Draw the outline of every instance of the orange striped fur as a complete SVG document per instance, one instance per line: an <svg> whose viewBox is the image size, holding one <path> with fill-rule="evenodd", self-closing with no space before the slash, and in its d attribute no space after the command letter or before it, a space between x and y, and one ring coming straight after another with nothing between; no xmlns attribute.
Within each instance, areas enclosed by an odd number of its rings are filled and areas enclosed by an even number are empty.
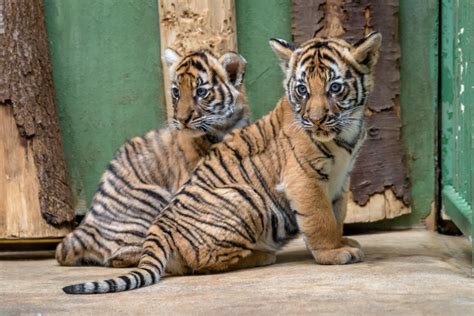
<svg viewBox="0 0 474 316"><path fill-rule="evenodd" d="M225 54L218 59L208 51L198 51L182 57L172 50L167 48L164 55L164 60L170 71L172 82L173 107L174 111L170 127L152 130L142 137L135 137L120 147L101 179L88 213L78 228L63 239L56 249L56 259L62 265L96 264L114 267L136 266L140 256L143 242L149 226L179 187L187 181L198 162L210 149L214 143L221 140L223 136L234 128L247 125L249 112L245 96L241 90L246 61L233 51Z"/></svg>
<svg viewBox="0 0 474 316"><path fill-rule="evenodd" d="M344 201L346 196L348 175L364 137L363 112L373 84L373 69L377 60L381 39L380 33L373 33L355 46L342 40L315 38L294 49L283 40L272 40L271 45L281 60L286 76L285 82L286 94L271 113L249 126L232 132L199 163L190 180L179 191L150 227L138 269L117 278L99 282L91 282L65 287L64 292L73 294L115 292L138 288L158 282L165 270L174 274L215 272L270 264L275 261L275 252L301 232L317 263L322 264L346 264L361 261L364 255L357 242L342 237L342 226L345 215Z"/></svg>

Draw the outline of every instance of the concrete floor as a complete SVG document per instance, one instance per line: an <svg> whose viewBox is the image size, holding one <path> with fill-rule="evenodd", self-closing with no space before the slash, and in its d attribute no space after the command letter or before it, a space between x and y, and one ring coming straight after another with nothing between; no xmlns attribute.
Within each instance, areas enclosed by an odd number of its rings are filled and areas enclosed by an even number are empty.
<svg viewBox="0 0 474 316"><path fill-rule="evenodd" d="M388 314L411 315L474 315L474 280L470 276L471 245L465 238L444 236L422 230L402 231L355 236L365 249L366 259L363 263L345 266L321 266L314 264L302 241L298 240L291 244L279 255L277 264L267 267L213 275L173 277L165 277L160 284L134 291L107 295L75 296L66 295L60 290L63 286L81 281L99 279L118 275L125 270L90 267L59 267L53 259L28 260L0 260L0 315L36 314L52 315L59 314L105 315L118 313L143 315L156 314L280 314L383 315Z"/></svg>

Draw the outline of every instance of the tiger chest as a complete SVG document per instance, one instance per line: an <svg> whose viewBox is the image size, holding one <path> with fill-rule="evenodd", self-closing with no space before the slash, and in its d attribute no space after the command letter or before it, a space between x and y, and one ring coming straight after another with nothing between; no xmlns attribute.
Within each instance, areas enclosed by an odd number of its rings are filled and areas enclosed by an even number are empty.
<svg viewBox="0 0 474 316"><path fill-rule="evenodd" d="M311 164L320 177L321 181L326 187L326 191L330 200L333 200L339 196L352 169L354 164L355 158L354 154L334 144L326 144L327 148L330 150L332 157L329 158L321 155L311 161Z"/></svg>
<svg viewBox="0 0 474 316"><path fill-rule="evenodd" d="M333 169L334 179L330 186L331 198L333 200L339 196L343 188L346 181L350 175L353 168L359 152L364 142L365 138L365 131L366 130L362 129L350 152L345 149L333 144L336 155L336 161L335 166Z"/></svg>
<svg viewBox="0 0 474 316"><path fill-rule="evenodd" d="M353 166L353 161L352 157L349 153L344 150L337 150L331 165L327 184L329 197L331 201L338 197L340 195L346 180Z"/></svg>

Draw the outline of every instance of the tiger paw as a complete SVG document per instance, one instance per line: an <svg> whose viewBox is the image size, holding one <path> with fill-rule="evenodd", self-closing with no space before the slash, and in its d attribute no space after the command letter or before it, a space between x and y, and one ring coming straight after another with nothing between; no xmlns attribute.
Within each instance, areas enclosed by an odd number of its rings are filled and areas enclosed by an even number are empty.
<svg viewBox="0 0 474 316"><path fill-rule="evenodd" d="M318 264L327 265L338 265L349 264L363 261L364 254L360 248L354 247L342 247L340 248L324 250L316 250L312 251L312 254Z"/></svg>
<svg viewBox="0 0 474 316"><path fill-rule="evenodd" d="M360 244L357 240L350 238L346 237L342 237L341 242L343 246L344 246L355 248L359 248L360 250L361 246Z"/></svg>

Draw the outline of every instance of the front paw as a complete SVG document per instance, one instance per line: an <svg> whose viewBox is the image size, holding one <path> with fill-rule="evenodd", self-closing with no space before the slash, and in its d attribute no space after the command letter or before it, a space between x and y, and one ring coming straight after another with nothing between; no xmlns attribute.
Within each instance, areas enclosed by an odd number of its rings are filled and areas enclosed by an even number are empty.
<svg viewBox="0 0 474 316"><path fill-rule="evenodd" d="M350 238L346 237L342 237L341 242L344 246L355 248L359 248L360 250L361 246L360 244L357 240Z"/></svg>
<svg viewBox="0 0 474 316"><path fill-rule="evenodd" d="M364 254L362 250L356 247L342 247L340 248L324 250L316 250L312 251L312 254L318 264L327 265L340 265L360 262L364 259Z"/></svg>

